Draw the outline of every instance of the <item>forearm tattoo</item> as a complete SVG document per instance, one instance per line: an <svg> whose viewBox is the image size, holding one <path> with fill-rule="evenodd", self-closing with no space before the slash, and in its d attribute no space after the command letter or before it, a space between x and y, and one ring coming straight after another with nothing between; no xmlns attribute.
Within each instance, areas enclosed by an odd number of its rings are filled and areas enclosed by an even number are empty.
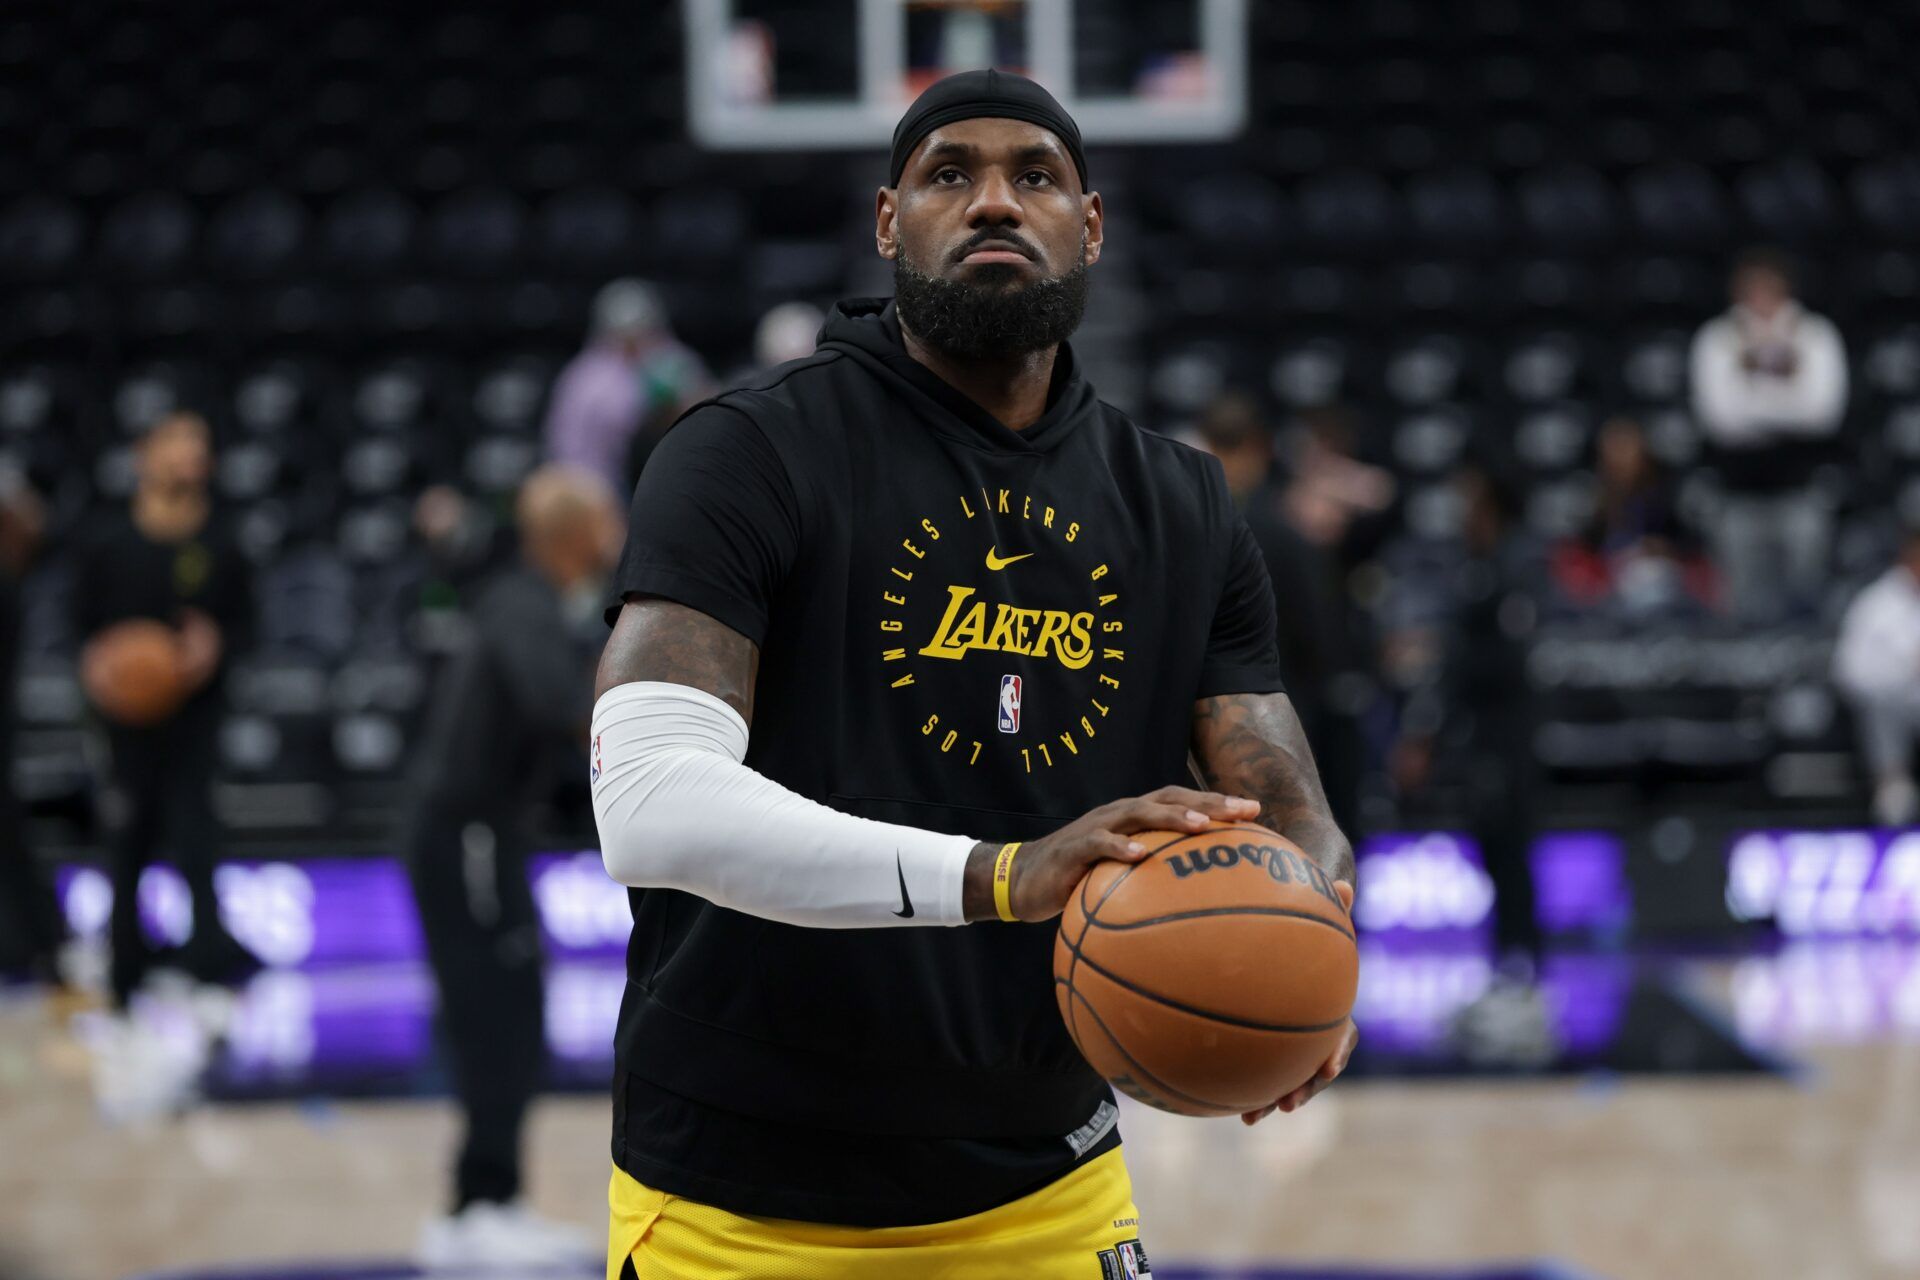
<svg viewBox="0 0 1920 1280"><path fill-rule="evenodd" d="M1259 822L1296 843L1335 880L1354 881L1354 861L1351 846L1333 820L1305 736L1289 698L1278 693L1228 695L1198 700L1194 705L1192 748L1203 779L1212 790L1257 800L1262 806Z"/></svg>

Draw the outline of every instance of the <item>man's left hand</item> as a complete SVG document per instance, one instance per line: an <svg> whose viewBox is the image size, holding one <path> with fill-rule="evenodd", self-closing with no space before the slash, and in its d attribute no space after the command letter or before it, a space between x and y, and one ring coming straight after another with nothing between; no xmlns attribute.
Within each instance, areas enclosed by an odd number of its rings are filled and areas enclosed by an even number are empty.
<svg viewBox="0 0 1920 1280"><path fill-rule="evenodd" d="M1338 1078L1345 1069L1358 1040L1357 1026L1349 1016L1338 1045L1307 1082L1267 1106L1241 1114L1243 1123L1250 1126L1276 1111L1292 1113ZM1336 881L1335 888L1350 917L1354 893L1352 885L1344 881Z"/></svg>

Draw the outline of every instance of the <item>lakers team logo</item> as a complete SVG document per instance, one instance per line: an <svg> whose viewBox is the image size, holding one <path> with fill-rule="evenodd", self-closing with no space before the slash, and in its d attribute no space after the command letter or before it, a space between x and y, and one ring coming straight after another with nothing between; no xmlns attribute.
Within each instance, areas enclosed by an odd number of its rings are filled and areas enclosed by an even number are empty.
<svg viewBox="0 0 1920 1280"><path fill-rule="evenodd" d="M993 740L1017 751L1026 772L1049 769L1077 758L1110 717L1123 682L1125 624L1116 569L1093 546L1079 520L1034 495L1001 488L958 494L944 513L925 517L900 541L882 593L880 667L890 686L910 703L931 749L971 768ZM952 691L963 683L978 691L959 699ZM987 690L996 690L993 714L985 714ZM1030 692L1040 699L1028 708Z"/></svg>

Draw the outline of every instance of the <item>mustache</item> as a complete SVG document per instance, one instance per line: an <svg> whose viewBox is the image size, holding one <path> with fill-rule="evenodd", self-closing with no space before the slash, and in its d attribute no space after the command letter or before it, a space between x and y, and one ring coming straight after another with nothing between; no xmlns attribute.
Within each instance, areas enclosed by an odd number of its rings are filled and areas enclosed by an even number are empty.
<svg viewBox="0 0 1920 1280"><path fill-rule="evenodd" d="M953 260L957 262L964 260L969 254L979 249L990 247L1007 249L1018 253L1030 260L1037 260L1037 250L1015 234L1002 229L989 228L977 233L953 253Z"/></svg>

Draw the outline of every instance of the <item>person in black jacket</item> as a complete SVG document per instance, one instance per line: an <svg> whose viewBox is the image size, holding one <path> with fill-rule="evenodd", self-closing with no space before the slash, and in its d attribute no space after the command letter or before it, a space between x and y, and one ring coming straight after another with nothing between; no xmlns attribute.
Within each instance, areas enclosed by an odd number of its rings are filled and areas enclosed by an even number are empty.
<svg viewBox="0 0 1920 1280"><path fill-rule="evenodd" d="M455 1170L452 1214L429 1223L421 1241L422 1260L430 1266L566 1263L592 1255L583 1233L539 1218L521 1206L521 1130L545 1060L541 938L525 864L535 839L529 812L552 785L555 759L583 759L605 576L620 538L617 508L601 479L585 470L554 463L529 476L517 499L521 563L495 573L476 593L467 647L449 658L436 683L401 836L440 997L440 1023L467 1129Z"/></svg>
<svg viewBox="0 0 1920 1280"><path fill-rule="evenodd" d="M1457 798L1458 811L1480 849L1493 888L1495 983L1488 997L1469 1009L1456 1030L1468 1055L1513 1065L1540 1065L1553 1052L1538 985L1543 952L1530 857L1538 819L1539 792L1544 780L1533 745L1539 709L1527 668L1545 582L1545 556L1520 522L1521 502L1516 484L1497 467L1474 461L1459 468L1453 480L1463 508L1463 553L1448 584L1452 611L1442 630L1437 677L1409 706L1398 754L1402 783L1442 786Z"/></svg>
<svg viewBox="0 0 1920 1280"><path fill-rule="evenodd" d="M102 713L111 788L119 811L108 845L113 887L110 986L115 1005L123 1007L158 958L141 930L137 891L141 874L165 845L186 882L194 911L192 936L168 962L209 983L232 984L256 972L260 962L229 933L221 919L213 882L222 833L210 803L218 730L225 705L224 680L232 655L249 643L254 609L249 567L229 526L212 505L208 487L212 458L210 430L199 416L182 412L163 419L149 430L138 445L138 480L129 512L99 518L84 530L73 551L73 621L81 642L81 685L97 708L104 703L98 638L113 625L132 619L155 620L177 629L183 678L191 692L175 712L157 725L118 724Z"/></svg>
<svg viewBox="0 0 1920 1280"><path fill-rule="evenodd" d="M1319 768L1332 814L1343 830L1357 830L1362 763L1360 734L1351 713L1335 695L1364 680L1361 647L1350 626L1342 582L1343 569L1332 553L1308 539L1296 525L1287 499L1290 486L1275 479L1275 437L1254 399L1232 392L1210 404L1195 426L1202 446L1221 460L1228 488L1264 558L1275 597L1280 668Z"/></svg>
<svg viewBox="0 0 1920 1280"><path fill-rule="evenodd" d="M1092 865L1147 857L1140 833L1259 821L1300 848L1300 877L1344 920L1354 871L1279 672L1271 580L1214 458L1136 426L1097 397L1068 341L1083 315L1104 226L1075 123L1046 91L1020 76L979 70L937 82L903 116L875 205L875 250L895 267L895 297L845 299L832 309L815 352L692 408L664 437L635 488L627 545L611 588L589 767L604 864L631 892L635 920L617 1039L609 1273L978 1277L1148 1274L1111 1089L1258 1120L1302 1105L1343 1071L1356 1036L1348 1019L1311 1079L1277 1097L1190 1094L1146 1064L1103 1080L1070 1038L1050 970L1059 914ZM1097 1013L1069 1004L1088 1036Z"/></svg>

